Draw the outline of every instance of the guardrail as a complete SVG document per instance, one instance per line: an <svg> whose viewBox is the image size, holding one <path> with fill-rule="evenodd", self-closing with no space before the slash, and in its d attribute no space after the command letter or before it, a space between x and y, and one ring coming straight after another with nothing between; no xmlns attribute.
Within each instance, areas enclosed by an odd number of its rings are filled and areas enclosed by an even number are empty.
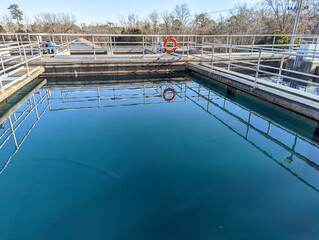
<svg viewBox="0 0 319 240"><path fill-rule="evenodd" d="M7 88L19 81L30 75L39 68L37 68L30 70L29 66L29 62L30 62L41 57L41 51L38 43L22 44L19 42L15 42L11 43L7 43L0 46L0 62L1 66L0 75L0 92L4 92ZM20 76L10 80L8 84L4 85L3 81L11 77L15 74L23 70L24 68L26 69L25 74L20 75Z"/></svg>
<svg viewBox="0 0 319 240"><path fill-rule="evenodd" d="M306 70L302 71L300 65L302 61L307 62L310 64L319 60L319 53L317 49L305 50L293 48L289 49L276 48L272 48L253 46L248 47L246 46L230 45L210 43L200 43L192 42L191 44L198 51L190 55L209 61L210 63L210 69L231 72L240 77L242 77L254 83L254 87L258 87L258 84L262 84L272 86L274 85L282 87L282 89L292 93L298 93L303 92L302 95L317 101L319 100L319 76ZM266 65L266 62L273 61L277 62L277 66ZM243 70L247 73L242 74Z"/></svg>
<svg viewBox="0 0 319 240"><path fill-rule="evenodd" d="M211 69L215 69L220 66L225 70L235 72L235 68L242 70L250 71L254 74L246 74L245 78L253 82L256 87L259 83L268 84L273 84L284 87L283 90L292 91L298 90L297 93L303 92L310 98L318 99L316 95L319 95L319 85L318 76L313 73L299 70L296 66L305 59L311 59L311 61L315 61L319 60L319 54L317 54L319 39L319 35L297 35L293 36L289 35L149 35L107 34L59 34L37 33L1 33L0 52L16 50L18 56L12 56L6 59L1 55L1 63L0 80L11 75L6 72L13 70L22 65L27 68L27 74L30 74L28 63L37 58L51 55L46 53L51 53L55 55L61 54L68 50L75 52L82 51L96 59L100 55L112 55L121 52L140 54L141 57L149 56L160 57L173 55L181 58L189 56L193 56L211 62ZM167 37L174 37L179 43L175 52L171 54L165 53L163 43ZM295 44L291 46L290 44L278 44L275 39L281 37L293 37ZM301 43L315 44L316 47L310 51L306 51L298 48ZM273 39L272 44L259 44L261 39L269 36ZM278 62L278 66L273 66L264 64L264 59L275 60ZM255 62L246 57L249 52L251 57L255 57ZM7 88L0 83L0 90L3 91ZM17 59L16 65L9 65L8 62L12 62ZM54 46L46 46L46 42L54 43ZM292 63L294 67L288 67L284 65L288 63Z"/></svg>
<svg viewBox="0 0 319 240"><path fill-rule="evenodd" d="M168 35L118 34L60 34L38 33L1 33L0 42L2 38L2 44L9 44L12 42L20 42L21 44L25 44L33 42L40 42L42 45L46 42L51 42L55 43L57 48L63 46L70 49L69 43L70 44L81 38L91 43L86 50L95 56L105 50L104 54L111 53L115 53L121 51L126 48L127 51L140 51L144 56L146 51L150 51L154 53L160 53L164 51L163 43L166 38L173 37L178 41L177 53L183 55L189 52L193 46L189 43L194 42L202 44L206 42L211 43L231 45L253 46L257 47L260 46L273 48L278 47L288 48L293 47L298 48L300 44L319 44L319 35L252 35L206 35L172 34ZM279 43L278 39L284 37L294 38L294 45ZM267 37L270 38L272 42L271 44L262 44L261 40ZM71 50L76 51L84 50L82 48L77 48L74 44Z"/></svg>

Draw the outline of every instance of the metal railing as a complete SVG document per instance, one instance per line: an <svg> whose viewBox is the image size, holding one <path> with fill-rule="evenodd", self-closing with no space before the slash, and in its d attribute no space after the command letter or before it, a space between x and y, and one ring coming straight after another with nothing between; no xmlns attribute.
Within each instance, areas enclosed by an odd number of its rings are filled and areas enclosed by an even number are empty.
<svg viewBox="0 0 319 240"><path fill-rule="evenodd" d="M202 50L190 55L192 55L210 62L210 65L203 65L213 70L231 73L239 78L243 78L253 83L255 88L260 84L272 87L276 86L289 93L300 94L304 97L317 101L319 100L319 76L314 73L308 72L300 66L302 61L307 62L311 64L319 61L319 51L315 48L311 50L305 50L293 48L291 49L273 48L250 46L251 47L243 46L208 43L198 43L192 42L191 44L196 48Z"/></svg>
<svg viewBox="0 0 319 240"><path fill-rule="evenodd" d="M20 81L29 76L34 72L38 70L39 68L30 69L29 64L32 61L36 59L41 58L41 51L39 47L39 43L32 43L22 44L19 42L14 42L12 43L7 43L0 46L0 62L1 66L0 75L0 92L3 92L12 85ZM16 77L12 77L17 74L19 72L24 72Z"/></svg>
<svg viewBox="0 0 319 240"><path fill-rule="evenodd" d="M60 55L69 51L70 54L87 54L90 58L97 59L124 53L128 55L136 55L142 58L149 57L159 58L164 57L177 57L181 58L194 57L211 63L211 69L236 73L254 83L256 88L260 84L271 86L279 86L285 91L303 95L317 101L319 93L319 77L313 72L304 71L298 67L303 60L319 61L318 45L319 41L319 35L296 35L294 45L277 43L276 39L284 37L291 37L291 35L139 35L115 34L58 34L36 33L1 33L0 53L16 51L17 56L5 56L1 54L0 89L2 91L11 85L2 86L1 79L11 76L8 71L15 70L20 66L25 66L27 70L27 75L30 74L28 63L37 58L54 55ZM164 51L163 43L166 38L171 36L175 37L179 44L174 54L169 54ZM314 44L316 48L307 51L299 48L301 43ZM261 40L267 37L272 39L272 44L261 44ZM278 65L266 64L270 61L275 61ZM46 46L47 42L53 43L53 46ZM62 58L69 59L68 55ZM244 72L245 76L239 74ZM15 66L11 64L15 61Z"/></svg>
<svg viewBox="0 0 319 240"><path fill-rule="evenodd" d="M144 55L148 53L164 53L163 41L168 37L174 37L178 42L177 53L181 55L187 54L192 48L192 42L199 43L203 43L207 42L211 43L231 45L254 46L261 46L273 48L278 47L284 47L288 48L291 44L283 44L276 40L285 37L293 37L290 35L198 35L178 34L156 35L134 34L60 34L38 33L1 33L2 44L8 44L19 41L23 44L27 43L36 42L44 43L47 42L52 42L56 44L55 48L60 48L62 45L66 49L74 51L84 51L89 52L95 56L98 54L113 54L124 50L129 52L138 51ZM319 35L294 35L294 46L297 47L302 43L313 44L319 44ZM70 47L68 44L74 43L81 38L86 41L87 48L85 49L74 44ZM263 44L262 39L266 38L266 37L271 39L271 44Z"/></svg>

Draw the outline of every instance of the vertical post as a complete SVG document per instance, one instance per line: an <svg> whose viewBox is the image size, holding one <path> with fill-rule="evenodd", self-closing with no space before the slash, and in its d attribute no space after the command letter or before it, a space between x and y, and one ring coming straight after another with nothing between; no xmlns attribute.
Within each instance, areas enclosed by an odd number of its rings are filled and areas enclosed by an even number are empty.
<svg viewBox="0 0 319 240"><path fill-rule="evenodd" d="M228 68L226 69L230 70L231 54L232 54L232 45L230 45L229 50L229 55L228 64ZM226 49L227 49L227 48L226 47Z"/></svg>
<svg viewBox="0 0 319 240"><path fill-rule="evenodd" d="M317 46L318 46L316 42L315 47L313 52L312 63L314 61L317 50Z"/></svg>
<svg viewBox="0 0 319 240"><path fill-rule="evenodd" d="M29 65L28 66L28 61L25 49L24 45L23 48L23 50L25 61L27 72L27 76L30 76Z"/></svg>
<svg viewBox="0 0 319 240"><path fill-rule="evenodd" d="M42 54L40 42L40 37L41 36L37 35L37 40L39 53L41 57L40 57L42 60Z"/></svg>
<svg viewBox="0 0 319 240"><path fill-rule="evenodd" d="M67 36L67 43L68 49L70 52L70 47L71 41L70 43L70 38L71 37Z"/></svg>
<svg viewBox="0 0 319 240"><path fill-rule="evenodd" d="M272 50L273 52L274 48L276 36L274 35L272 46Z"/></svg>
<svg viewBox="0 0 319 240"><path fill-rule="evenodd" d="M2 79L0 79L0 91L3 92L4 92L3 84L2 83Z"/></svg>
<svg viewBox="0 0 319 240"><path fill-rule="evenodd" d="M62 51L64 51L63 40L63 36L61 34L60 39Z"/></svg>
<svg viewBox="0 0 319 240"><path fill-rule="evenodd" d="M213 44L212 48L212 52L211 61L211 70L213 67L214 57L214 53L215 49L214 51L215 46Z"/></svg>
<svg viewBox="0 0 319 240"><path fill-rule="evenodd" d="M256 86L258 77L260 65L261 57L261 50L259 50L259 53L257 66L255 78L254 85L254 89Z"/></svg>
<svg viewBox="0 0 319 240"><path fill-rule="evenodd" d="M94 60L96 60L96 56L95 47L94 39L94 35L92 35L92 39L93 49L94 56Z"/></svg>
<svg viewBox="0 0 319 240"><path fill-rule="evenodd" d="M182 41L182 55L184 55L184 36L183 34Z"/></svg>
<svg viewBox="0 0 319 240"><path fill-rule="evenodd" d="M298 1L297 12L295 18L294 26L293 28L292 35L290 41L290 49L293 49L295 35L297 32L298 27L298 23L300 18L301 10L302 12L303 2L305 0L300 0Z"/></svg>
<svg viewBox="0 0 319 240"><path fill-rule="evenodd" d="M21 62L23 60L21 50L19 39L17 34L16 33L16 38L18 46L18 48Z"/></svg>
<svg viewBox="0 0 319 240"><path fill-rule="evenodd" d="M56 49L53 48L55 48L54 45L55 47L55 42L54 35L50 35L52 36L52 41L53 47L51 47L54 55L54 57L56 53Z"/></svg>
<svg viewBox="0 0 319 240"><path fill-rule="evenodd" d="M31 41L30 34L28 34L28 38L30 47L31 54L33 57L33 49Z"/></svg>
<svg viewBox="0 0 319 240"><path fill-rule="evenodd" d="M1 54L0 55L1 65L3 71L5 68L3 58ZM5 74L5 70L3 73Z"/></svg>
<svg viewBox="0 0 319 240"><path fill-rule="evenodd" d="M253 53L255 41L255 38L256 36L254 34L252 43L252 47L251 56Z"/></svg>
<svg viewBox="0 0 319 240"><path fill-rule="evenodd" d="M187 47L187 58L189 55L189 49L190 37L188 35L188 39L187 42L188 40Z"/></svg>
<svg viewBox="0 0 319 240"><path fill-rule="evenodd" d="M278 74L281 75L282 74L282 70L284 61L285 51L284 52L282 55L282 56L281 60ZM277 81L276 83L279 84L280 78L280 76L278 76Z"/></svg>
<svg viewBox="0 0 319 240"><path fill-rule="evenodd" d="M226 44L227 46L229 42L229 35L227 35ZM225 48L225 53L227 53L227 48Z"/></svg>
<svg viewBox="0 0 319 240"><path fill-rule="evenodd" d="M23 43L22 34L18 35L20 36L20 41L23 46Z"/></svg>
<svg viewBox="0 0 319 240"><path fill-rule="evenodd" d="M0 53L1 62L2 70L6 69L4 68L4 64L3 59L1 54ZM1 77L0 79L0 91L3 92L4 92L2 81ZM5 70L3 73L5 74Z"/></svg>
<svg viewBox="0 0 319 240"><path fill-rule="evenodd" d="M202 42L201 55L203 58L203 49L204 39L204 35L202 38Z"/></svg>
<svg viewBox="0 0 319 240"><path fill-rule="evenodd" d="M143 44L143 58L145 58L145 37L143 34L142 38Z"/></svg>

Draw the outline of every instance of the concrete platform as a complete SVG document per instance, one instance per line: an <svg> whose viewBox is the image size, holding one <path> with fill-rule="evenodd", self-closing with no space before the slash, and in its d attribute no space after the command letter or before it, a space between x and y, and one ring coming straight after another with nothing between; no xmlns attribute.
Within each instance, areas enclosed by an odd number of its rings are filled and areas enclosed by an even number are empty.
<svg viewBox="0 0 319 240"><path fill-rule="evenodd" d="M16 92L26 86L39 76L41 74L45 71L44 67L30 67L31 76L27 76L26 73L26 69L24 68L10 76L11 77L21 78L22 79L13 84L9 87L3 92L0 93L0 103L4 101ZM3 85L7 85L11 84L12 81L4 79L3 81Z"/></svg>

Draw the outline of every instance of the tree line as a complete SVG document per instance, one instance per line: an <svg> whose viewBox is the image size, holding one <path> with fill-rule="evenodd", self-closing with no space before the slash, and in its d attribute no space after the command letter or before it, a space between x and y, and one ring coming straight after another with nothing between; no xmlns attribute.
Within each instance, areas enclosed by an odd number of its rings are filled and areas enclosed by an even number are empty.
<svg viewBox="0 0 319 240"><path fill-rule="evenodd" d="M32 20L20 10L18 4L13 4L8 7L8 13L0 17L0 32L51 33L74 33L127 34L203 34L207 35L230 34L234 35L238 34L270 34L276 32L291 34L298 4L296 0L264 0L250 7L245 4L234 6L226 16L221 15L217 19L213 19L209 13L205 13L193 14L186 3L177 5L172 12L167 11L159 12L155 10L149 13L147 17L142 19L136 14L130 14L125 17L119 17L118 22L109 22L109 21L94 23L78 23L76 16L66 13L40 13L34 16ZM298 33L305 34L319 34L319 0L305 0L299 24Z"/></svg>

